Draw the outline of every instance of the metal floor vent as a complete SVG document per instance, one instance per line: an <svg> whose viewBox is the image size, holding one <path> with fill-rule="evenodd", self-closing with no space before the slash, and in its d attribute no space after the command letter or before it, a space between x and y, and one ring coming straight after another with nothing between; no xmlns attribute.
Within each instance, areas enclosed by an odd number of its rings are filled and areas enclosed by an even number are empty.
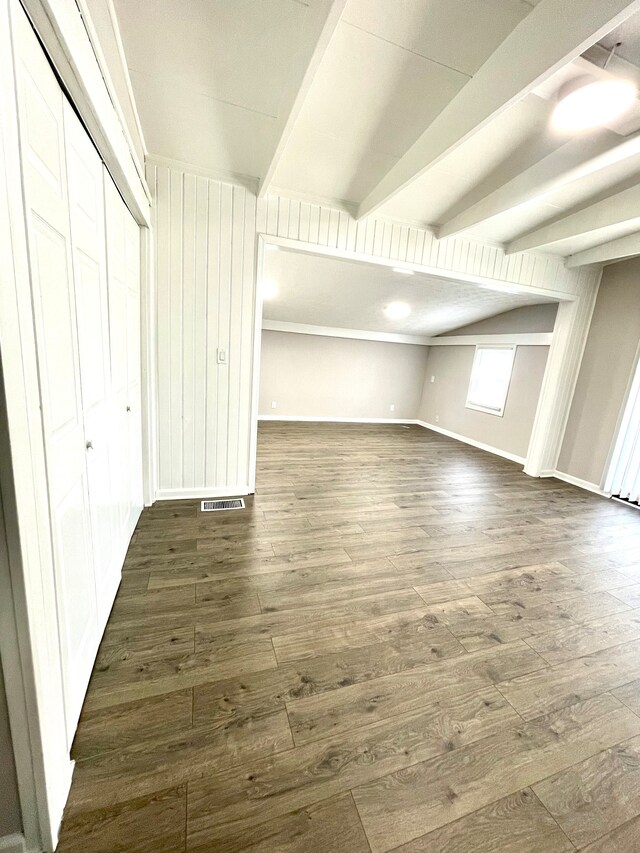
<svg viewBox="0 0 640 853"><path fill-rule="evenodd" d="M206 512L240 509L245 509L245 503L243 499L225 499L223 500L203 500L201 503L201 511Z"/></svg>

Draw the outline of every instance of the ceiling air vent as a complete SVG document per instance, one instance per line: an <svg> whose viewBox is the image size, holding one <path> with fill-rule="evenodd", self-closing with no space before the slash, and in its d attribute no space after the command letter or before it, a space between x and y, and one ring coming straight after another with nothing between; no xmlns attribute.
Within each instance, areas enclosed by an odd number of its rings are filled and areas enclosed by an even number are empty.
<svg viewBox="0 0 640 853"><path fill-rule="evenodd" d="M241 509L245 509L245 503L243 499L227 499L225 500L203 500L201 503L201 511L206 512L210 512L228 510Z"/></svg>

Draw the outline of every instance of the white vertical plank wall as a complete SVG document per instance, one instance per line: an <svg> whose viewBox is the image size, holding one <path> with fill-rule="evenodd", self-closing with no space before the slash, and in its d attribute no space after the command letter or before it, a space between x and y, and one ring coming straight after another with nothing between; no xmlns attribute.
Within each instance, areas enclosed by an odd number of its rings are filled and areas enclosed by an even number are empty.
<svg viewBox="0 0 640 853"><path fill-rule="evenodd" d="M255 299L256 196L245 188L161 165L148 164L147 177L154 201L157 320L158 406L158 499L244 494L249 490L249 450L251 419L252 364Z"/></svg>
<svg viewBox="0 0 640 853"><path fill-rule="evenodd" d="M568 269L561 257L541 252L524 252L507 255L502 248L459 236L438 240L430 229L371 217L356 221L347 210L270 194L258 211L257 231L266 235L288 238L328 248L427 266L434 270L516 284L573 297L580 295L583 287L589 288L599 277L599 271L591 267Z"/></svg>

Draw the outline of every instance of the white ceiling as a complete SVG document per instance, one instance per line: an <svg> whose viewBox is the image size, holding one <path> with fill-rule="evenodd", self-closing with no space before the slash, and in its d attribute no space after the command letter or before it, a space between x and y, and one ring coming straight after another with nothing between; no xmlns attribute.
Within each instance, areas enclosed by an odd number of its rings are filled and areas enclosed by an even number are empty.
<svg viewBox="0 0 640 853"><path fill-rule="evenodd" d="M265 276L277 286L277 297L264 303L263 317L268 320L325 327L409 335L432 336L521 306L554 301L541 299L538 295L501 292L482 288L477 285L420 274L409 276L395 272L389 267L282 249L266 253ZM404 320L389 320L383 311L389 302L408 302L413 312Z"/></svg>
<svg viewBox="0 0 640 853"><path fill-rule="evenodd" d="M268 179L276 191L361 205L434 123L477 74L485 73L512 33L530 26L533 39L547 23L539 11L562 3L556 0L348 0L326 41L311 26L331 0L114 0L136 102L149 152L205 168ZM640 102L625 121L574 140L550 132L549 118L562 81L586 74L628 77L640 83L640 16L637 12L590 46L578 24L574 58L534 78L529 88L452 145L429 169L418 171L396 195L386 197L376 215L428 225L444 234L465 232L479 239L508 246L523 236L640 179L640 146L606 162L600 157L640 131ZM531 246L566 256L638 229L636 223L617 221L615 201L605 217L594 217L596 227L587 235ZM511 59L489 87L497 89L531 57L507 54ZM296 68L304 59L315 71L310 84L296 79ZM281 154L270 169L287 116L293 116ZM622 40L607 70L601 71L609 46ZM105 0L87 0L100 17ZM582 0L575 0L569 20L579 17ZM554 44L555 32L542 33L542 44ZM302 94L293 113L291 87ZM316 43L322 47L317 62L311 60ZM481 215L463 215L476 205ZM502 204L496 210L494 194L498 193ZM594 150L601 159L592 163Z"/></svg>

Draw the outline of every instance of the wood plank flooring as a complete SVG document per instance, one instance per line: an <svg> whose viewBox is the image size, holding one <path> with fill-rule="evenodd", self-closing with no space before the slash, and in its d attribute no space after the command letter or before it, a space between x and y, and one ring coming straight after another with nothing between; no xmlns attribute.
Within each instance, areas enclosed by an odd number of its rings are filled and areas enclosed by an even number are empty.
<svg viewBox="0 0 640 853"><path fill-rule="evenodd" d="M72 752L77 764L58 849L64 853L199 853L246 851L416 853L640 853L640 512L551 479L531 480L519 466L417 427L264 423L259 429L258 490L245 511L202 514L196 501L157 503L142 515L126 559L122 583L99 651Z"/></svg>

